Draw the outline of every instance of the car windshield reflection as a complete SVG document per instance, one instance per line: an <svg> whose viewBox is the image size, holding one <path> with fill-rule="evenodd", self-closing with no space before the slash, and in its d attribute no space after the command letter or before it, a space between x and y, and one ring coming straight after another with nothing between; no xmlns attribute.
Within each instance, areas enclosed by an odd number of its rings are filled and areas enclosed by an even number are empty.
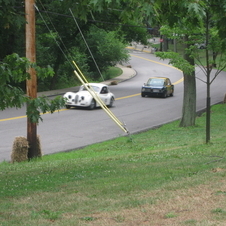
<svg viewBox="0 0 226 226"><path fill-rule="evenodd" d="M90 89L96 91L94 92L99 92L100 90L100 88L96 86L91 86L91 89L90 86L88 86ZM84 85L81 90L82 91L88 91Z"/></svg>
<svg viewBox="0 0 226 226"><path fill-rule="evenodd" d="M162 86L164 84L164 80L162 79L149 79L147 83L148 86L154 86L152 85Z"/></svg>

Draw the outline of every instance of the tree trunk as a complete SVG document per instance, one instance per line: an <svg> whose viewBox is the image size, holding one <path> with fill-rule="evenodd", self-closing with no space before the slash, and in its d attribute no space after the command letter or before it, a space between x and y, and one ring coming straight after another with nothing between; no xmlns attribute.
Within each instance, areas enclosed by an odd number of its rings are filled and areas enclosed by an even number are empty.
<svg viewBox="0 0 226 226"><path fill-rule="evenodd" d="M210 87L211 83L210 76L212 68L212 65L210 65L209 56L208 43L209 45L209 29L210 17L208 11L206 11L206 45L207 47L205 51L206 53L206 67L207 67L206 71L207 83L206 81L207 86L207 90L206 107L206 143L209 143L210 141L210 127L211 118L210 114L211 104Z"/></svg>
<svg viewBox="0 0 226 226"><path fill-rule="evenodd" d="M160 35L160 46L159 51L161 51L162 53L163 49L163 41L162 41L163 39L163 35Z"/></svg>
<svg viewBox="0 0 226 226"><path fill-rule="evenodd" d="M184 94L183 101L182 114L182 118L179 126L182 127L194 126L195 125L196 111L196 86L195 75L188 75L184 74Z"/></svg>
<svg viewBox="0 0 226 226"><path fill-rule="evenodd" d="M57 54L57 58L54 65L54 73L55 71L53 78L52 76L51 81L49 89L52 90L55 88L58 78L58 71L59 67L62 62L62 58L60 54Z"/></svg>
<svg viewBox="0 0 226 226"><path fill-rule="evenodd" d="M168 38L165 36L163 36L163 51L166 52L168 51Z"/></svg>
<svg viewBox="0 0 226 226"><path fill-rule="evenodd" d="M173 40L174 52L177 52L177 39L176 38L174 39Z"/></svg>
<svg viewBox="0 0 226 226"><path fill-rule="evenodd" d="M189 75L184 73L184 92L183 101L182 114L182 118L179 126L182 127L194 126L195 125L196 113L196 84L195 71L194 71L190 74ZM191 65L195 65L194 60L194 58L190 58L190 54L189 53L185 53L184 55L184 59L186 59ZM185 44L188 39L187 35L185 38ZM188 44L185 48L189 48Z"/></svg>

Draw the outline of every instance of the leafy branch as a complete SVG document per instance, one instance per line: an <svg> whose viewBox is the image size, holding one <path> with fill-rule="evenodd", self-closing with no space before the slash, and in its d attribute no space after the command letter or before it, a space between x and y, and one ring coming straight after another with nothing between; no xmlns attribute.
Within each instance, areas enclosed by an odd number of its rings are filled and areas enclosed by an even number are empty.
<svg viewBox="0 0 226 226"><path fill-rule="evenodd" d="M31 98L25 95L23 90L17 84L31 78L28 72L27 74L27 68L31 67L35 68L36 72L37 72L38 76L43 77L53 76L54 75L53 71L51 67L43 68L38 67L36 64L29 62L27 58L23 57L22 58L17 54L13 54L9 55L0 62L0 110L4 110L4 109L12 107L21 108L25 104L27 104L27 113L26 111L27 117L34 123L38 123L40 119L42 122L41 114L43 113L49 112L53 113L57 110L64 106L65 102L64 97L56 97L55 99L51 100L46 97L39 97L31 99Z"/></svg>

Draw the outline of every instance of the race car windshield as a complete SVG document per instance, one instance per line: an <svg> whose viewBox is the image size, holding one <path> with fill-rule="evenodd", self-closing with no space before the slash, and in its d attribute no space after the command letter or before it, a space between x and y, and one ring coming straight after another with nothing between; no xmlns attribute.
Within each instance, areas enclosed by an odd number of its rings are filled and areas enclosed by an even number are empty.
<svg viewBox="0 0 226 226"><path fill-rule="evenodd" d="M94 92L99 92L100 90L100 88L96 86L91 86L91 91L92 90L96 91ZM87 90L85 86L83 86L82 91L87 91ZM90 89L90 86L88 86L89 87Z"/></svg>

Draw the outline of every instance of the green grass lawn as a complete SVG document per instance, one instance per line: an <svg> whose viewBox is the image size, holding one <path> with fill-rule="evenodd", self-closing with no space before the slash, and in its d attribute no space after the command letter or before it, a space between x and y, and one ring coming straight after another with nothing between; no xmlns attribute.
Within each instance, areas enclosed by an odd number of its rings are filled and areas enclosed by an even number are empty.
<svg viewBox="0 0 226 226"><path fill-rule="evenodd" d="M108 67L110 68L106 71L107 72L103 74L104 79L106 80L120 76L122 73L123 72L121 68L117 67Z"/></svg>
<svg viewBox="0 0 226 226"><path fill-rule="evenodd" d="M178 128L179 122L177 121L167 124L157 129L104 142L88 146L82 149L70 152L43 156L41 160L11 164L3 161L0 165L0 226L60 225L96 225L100 226L115 225L125 226L132 225L191 225L202 226L225 225L226 219L226 161L225 157L226 147L226 105L222 104L211 107L211 140L210 144L205 144L205 114L196 118L196 126L187 128Z"/></svg>

